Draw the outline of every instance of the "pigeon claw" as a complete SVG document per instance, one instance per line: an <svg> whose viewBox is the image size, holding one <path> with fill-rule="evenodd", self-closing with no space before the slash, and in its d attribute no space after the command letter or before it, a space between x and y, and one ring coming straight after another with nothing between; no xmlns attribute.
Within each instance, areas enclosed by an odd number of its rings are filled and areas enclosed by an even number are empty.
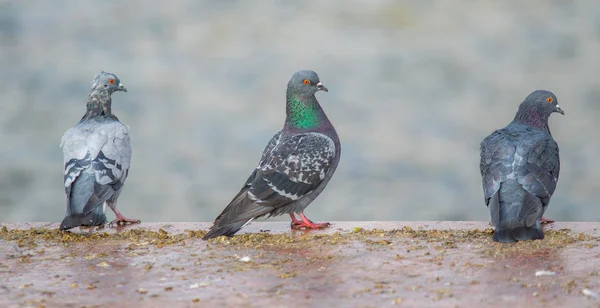
<svg viewBox="0 0 600 308"><path fill-rule="evenodd" d="M115 214L116 218L114 220L109 223L109 227L118 226L116 227L120 226L132 224L137 224L141 223L141 220L135 219L131 219L127 218L123 215L115 208L117 207L111 207L111 208Z"/></svg>
<svg viewBox="0 0 600 308"><path fill-rule="evenodd" d="M554 221L556 220L547 219L543 217L542 216L541 222L540 220L541 224L548 224L556 222Z"/></svg>
<svg viewBox="0 0 600 308"><path fill-rule="evenodd" d="M317 229L322 229L330 227L330 223L326 222L322 223L316 223L308 224L301 222L297 224L292 223L291 228L294 230L298 230Z"/></svg>
<svg viewBox="0 0 600 308"><path fill-rule="evenodd" d="M290 216L292 220L291 225L291 229L296 230L320 229L324 229L325 228L330 227L331 224L327 222L321 223L314 223L302 213L297 214L300 216L301 220L295 219L297 218L293 215L295 214L290 214Z"/></svg>
<svg viewBox="0 0 600 308"><path fill-rule="evenodd" d="M141 223L141 220L135 219L130 219L123 217L121 217L114 220L109 223L109 227L119 226L122 225L137 224Z"/></svg>

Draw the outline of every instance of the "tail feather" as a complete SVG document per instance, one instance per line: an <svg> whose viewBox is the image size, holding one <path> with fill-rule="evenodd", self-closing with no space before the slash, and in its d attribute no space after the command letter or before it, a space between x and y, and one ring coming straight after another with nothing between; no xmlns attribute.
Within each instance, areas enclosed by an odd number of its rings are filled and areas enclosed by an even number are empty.
<svg viewBox="0 0 600 308"><path fill-rule="evenodd" d="M238 194L216 219L213 225L208 232L203 238L205 240L223 235L226 236L231 237L252 220L264 216L273 211L273 207L259 205L247 196L247 191L243 191Z"/></svg>
<svg viewBox="0 0 600 308"><path fill-rule="evenodd" d="M66 230L80 226L98 226L106 223L105 207L104 203L112 195L112 191L108 185L101 185L95 182L95 173L83 171L67 190L67 213L58 230Z"/></svg>
<svg viewBox="0 0 600 308"><path fill-rule="evenodd" d="M541 226L534 226L532 227L518 227L510 229L501 229L497 227L493 235L493 240L497 242L510 243L519 241L544 239L544 234Z"/></svg>
<svg viewBox="0 0 600 308"><path fill-rule="evenodd" d="M490 199L490 210L492 215L492 219L496 228L492 239L497 242L509 243L518 241L544 239L544 235L540 220L544 211L541 200L527 191L515 180L502 183L500 189L494 197Z"/></svg>
<svg viewBox="0 0 600 308"><path fill-rule="evenodd" d="M63 220L58 230L67 230L75 227L84 226L97 226L105 224L107 220L105 213L105 206L97 206L94 210L87 214L83 213L71 214L66 216Z"/></svg>
<svg viewBox="0 0 600 308"><path fill-rule="evenodd" d="M205 240L223 235L229 237L233 236L236 233L245 225L251 221L251 220L246 221L234 222L232 223L219 226L215 224L203 238Z"/></svg>

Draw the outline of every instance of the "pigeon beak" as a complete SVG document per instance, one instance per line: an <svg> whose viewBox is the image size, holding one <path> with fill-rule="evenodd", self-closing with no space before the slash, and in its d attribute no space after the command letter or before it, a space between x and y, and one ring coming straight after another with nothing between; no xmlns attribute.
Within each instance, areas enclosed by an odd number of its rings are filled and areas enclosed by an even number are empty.
<svg viewBox="0 0 600 308"><path fill-rule="evenodd" d="M117 90L118 91L122 91L127 92L127 90L123 85L122 83L119 83Z"/></svg>
<svg viewBox="0 0 600 308"><path fill-rule="evenodd" d="M318 82L316 85L316 86L319 91L323 91L328 92L327 86L326 88L321 82Z"/></svg>
<svg viewBox="0 0 600 308"><path fill-rule="evenodd" d="M561 109L559 105L556 105L556 109L555 112L557 112L563 115L566 113Z"/></svg>

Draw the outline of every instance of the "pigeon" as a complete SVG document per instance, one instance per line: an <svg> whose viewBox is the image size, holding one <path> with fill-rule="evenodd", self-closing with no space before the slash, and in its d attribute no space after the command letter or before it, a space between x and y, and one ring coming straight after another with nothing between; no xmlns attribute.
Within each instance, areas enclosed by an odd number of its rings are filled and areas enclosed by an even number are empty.
<svg viewBox="0 0 600 308"><path fill-rule="evenodd" d="M341 150L340 141L335 129L315 97L317 91L329 91L321 82L316 72L309 70L302 70L293 74L287 86L286 99L286 119L282 130L275 134L266 147L259 162L239 192L216 219L213 226L202 239L208 239L223 235L228 237L232 236L252 220L266 215L270 217L285 214L291 215L291 229L319 229L328 227L330 223L315 223L308 219L303 212L308 205L320 195L332 177L339 163ZM296 218L296 213L300 219Z"/></svg>
<svg viewBox="0 0 600 308"><path fill-rule="evenodd" d="M67 207L66 216L58 229L66 230L76 227L102 226L106 221L105 209L107 204L114 212L117 218L109 224L141 223L139 220L125 218L116 208L117 201L129 172L131 153L131 148L128 127L122 124L112 112L111 107L111 95L117 91L128 92L116 75L102 71L94 79L87 103L87 111L78 124L66 131L61 140L61 146L64 157L64 184L67 201Z"/></svg>
<svg viewBox="0 0 600 308"><path fill-rule="evenodd" d="M495 131L480 143L480 166L485 202L489 209L492 223L495 227L493 241L506 243L527 240L543 239L544 235L541 225L544 213L556 188L560 170L559 149L550 132L548 125L549 116L556 112L564 115L564 111L559 107L557 97L550 91L538 90L532 93L521 103L513 121L505 127Z"/></svg>

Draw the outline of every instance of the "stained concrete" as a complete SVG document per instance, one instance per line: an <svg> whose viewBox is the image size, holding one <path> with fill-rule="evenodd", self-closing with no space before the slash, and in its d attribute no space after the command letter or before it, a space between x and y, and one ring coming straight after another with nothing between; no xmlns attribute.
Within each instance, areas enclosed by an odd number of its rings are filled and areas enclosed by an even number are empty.
<svg viewBox="0 0 600 308"><path fill-rule="evenodd" d="M290 231L288 222L255 222L232 238L220 238L209 241L200 239L210 223L145 223L120 229L76 230L70 233L57 232L58 223L3 223L0 232L0 307L168 307L242 306L247 307L376 307L397 305L407 307L600 307L600 248L597 243L600 235L597 223L559 222L545 226L546 239L513 244L493 243L488 222L334 222L330 229L315 231Z"/></svg>

